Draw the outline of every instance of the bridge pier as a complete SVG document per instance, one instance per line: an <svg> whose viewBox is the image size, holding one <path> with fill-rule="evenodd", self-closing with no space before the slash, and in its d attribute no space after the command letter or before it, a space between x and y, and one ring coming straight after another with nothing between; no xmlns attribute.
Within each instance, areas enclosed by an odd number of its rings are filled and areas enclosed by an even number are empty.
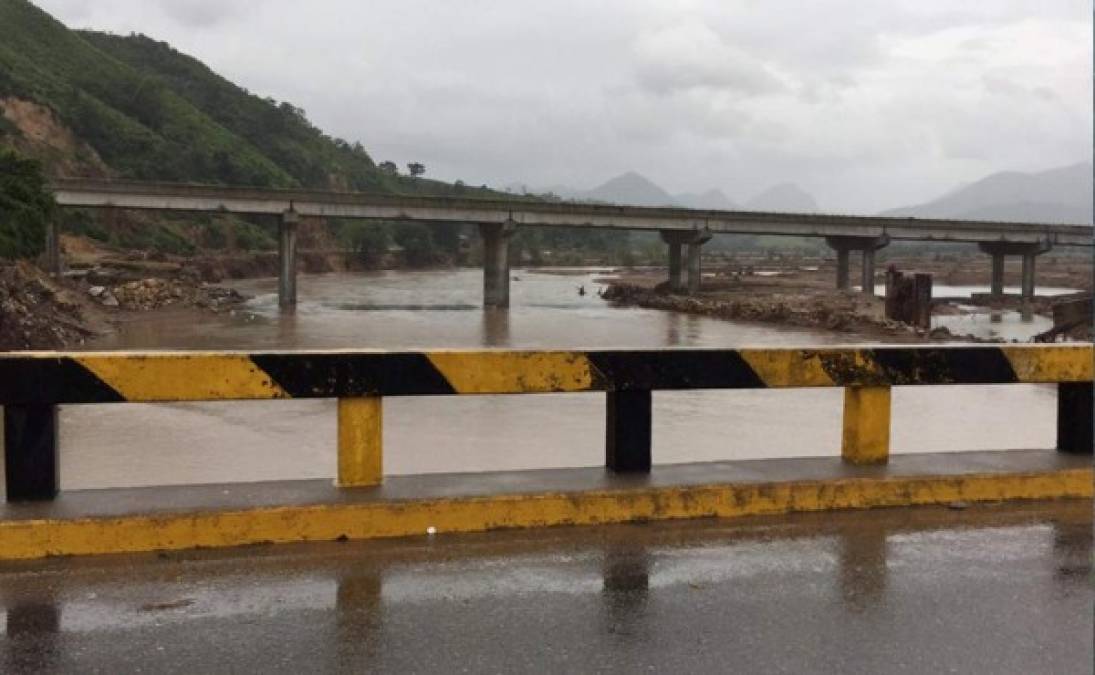
<svg viewBox="0 0 1095 675"><path fill-rule="evenodd" d="M284 308L293 308L297 303L296 241L297 237L296 227L299 219L298 214L291 210L283 213L279 225L279 283L278 287L279 307Z"/></svg>
<svg viewBox="0 0 1095 675"><path fill-rule="evenodd" d="M1030 302L1035 296L1035 283L1036 257L1051 250L1052 246L1047 242L1022 243L1018 242L981 242L978 246L981 251L992 256L992 267L990 287L991 297L998 299L1004 297L1004 268L1006 256L1011 255L1021 256L1022 262L1021 296L1024 302Z"/></svg>
<svg viewBox="0 0 1095 675"><path fill-rule="evenodd" d="M712 233L706 230L662 230L660 234L662 239L669 247L669 287L672 292L686 292L693 294L700 290L702 277L701 262L702 245L711 239ZM682 266L687 275L687 279L682 281ZM687 257L685 261L682 251L687 245Z"/></svg>
<svg viewBox="0 0 1095 675"><path fill-rule="evenodd" d="M875 288L875 252L889 244L890 240L888 235L884 234L879 236L829 236L825 238L828 246L836 251L837 256L836 287L840 290L846 290L850 288L850 251L860 251L862 256L861 283L862 293L874 296Z"/></svg>
<svg viewBox="0 0 1095 675"><path fill-rule="evenodd" d="M511 221L504 223L480 223L479 227L483 248L483 262L484 284L483 303L486 308L504 309L509 307L510 287L509 239L516 230L515 224Z"/></svg>
<svg viewBox="0 0 1095 675"><path fill-rule="evenodd" d="M997 252L991 254L992 265L990 287L990 293L993 298L1002 298L1004 294L1004 283L1005 257L1003 253Z"/></svg>
<svg viewBox="0 0 1095 675"><path fill-rule="evenodd" d="M682 282L682 245L679 241L674 240L668 242L669 252L669 287L672 292L682 292L684 289ZM663 232L663 240L666 239Z"/></svg>
<svg viewBox="0 0 1095 675"><path fill-rule="evenodd" d="M63 266L60 249L59 230L59 225L56 219L51 219L47 225L46 235L45 258L46 271L53 277L60 277L63 272Z"/></svg>

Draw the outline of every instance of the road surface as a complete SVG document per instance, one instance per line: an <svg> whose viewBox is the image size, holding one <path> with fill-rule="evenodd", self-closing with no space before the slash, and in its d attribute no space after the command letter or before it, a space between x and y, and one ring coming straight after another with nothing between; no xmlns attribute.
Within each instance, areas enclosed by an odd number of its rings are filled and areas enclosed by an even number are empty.
<svg viewBox="0 0 1095 675"><path fill-rule="evenodd" d="M721 521L713 520L439 536L403 540L270 546L213 551L6 563L0 575L0 672L226 672L498 672L711 672L1086 673L1092 669L1091 501L1077 500L1014 505L880 510Z"/></svg>

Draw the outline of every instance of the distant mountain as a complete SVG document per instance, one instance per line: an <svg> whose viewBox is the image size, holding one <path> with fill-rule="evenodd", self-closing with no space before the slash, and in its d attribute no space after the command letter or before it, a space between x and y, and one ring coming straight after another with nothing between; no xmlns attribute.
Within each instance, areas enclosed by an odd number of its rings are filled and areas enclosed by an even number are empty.
<svg viewBox="0 0 1095 675"><path fill-rule="evenodd" d="M638 206L671 206L675 204L674 198L662 188L643 176L633 171L629 171L611 179L601 185L590 190L579 192L573 196L580 199Z"/></svg>
<svg viewBox="0 0 1095 675"><path fill-rule="evenodd" d="M743 210L796 212L803 213L817 212L819 209L814 197L793 183L783 183L771 187L742 205L729 198L721 189L711 189L701 192L688 192L671 194L663 188L635 171L628 171L592 189L583 190L557 185L546 188L531 188L521 183L512 183L504 188L514 194L534 193L541 194L550 192L564 199L650 207L673 206L706 210Z"/></svg>
<svg viewBox="0 0 1095 675"><path fill-rule="evenodd" d="M819 211L818 205L814 197L793 183L783 183L771 187L746 202L743 207L747 210L801 213L810 213Z"/></svg>
<svg viewBox="0 0 1095 675"><path fill-rule="evenodd" d="M689 208L711 210L734 210L740 208L737 204L730 199L721 191L717 189L712 189L702 193L682 193L673 196L674 202L682 206Z"/></svg>
<svg viewBox="0 0 1095 675"><path fill-rule="evenodd" d="M1017 221L1057 223L1091 223L1093 218L1092 195L1092 164L1081 163L1036 173L999 172L945 194L937 199L922 204L884 211L881 215L982 220Z"/></svg>

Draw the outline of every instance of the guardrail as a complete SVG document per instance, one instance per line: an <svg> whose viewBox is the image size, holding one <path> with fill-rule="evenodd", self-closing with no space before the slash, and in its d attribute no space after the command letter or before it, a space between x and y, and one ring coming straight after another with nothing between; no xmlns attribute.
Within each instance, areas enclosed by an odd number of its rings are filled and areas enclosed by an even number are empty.
<svg viewBox="0 0 1095 675"><path fill-rule="evenodd" d="M377 485L382 481L382 398L388 396L602 392L607 394L606 468L617 473L651 471L651 391L658 390L844 387L842 458L856 465L886 463L889 453L891 387L956 384L1054 383L1059 387L1057 449L1068 453L1092 453L1093 348L1091 344L1059 345L883 347L618 351L459 351L381 352L376 351L67 353L23 352L0 354L0 403L4 408L6 486L8 501L53 499L59 487L57 405L65 404L308 398L338 398L338 486L349 487Z"/></svg>

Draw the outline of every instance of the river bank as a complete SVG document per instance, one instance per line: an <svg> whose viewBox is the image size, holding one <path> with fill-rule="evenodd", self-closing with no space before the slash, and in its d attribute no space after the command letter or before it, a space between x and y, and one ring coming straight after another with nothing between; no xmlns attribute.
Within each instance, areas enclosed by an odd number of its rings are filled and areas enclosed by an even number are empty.
<svg viewBox="0 0 1095 675"><path fill-rule="evenodd" d="M849 336L888 341L965 341L980 342L1027 341L1052 325L1053 306L1061 300L1084 296L1081 289L1091 289L1091 269L1081 261L1069 259L1050 259L1039 279L1039 294L1026 308L1013 287L1004 298L992 298L976 282L988 277L987 265L975 257L958 260L915 257L894 260L888 263L901 270L931 273L935 286L930 330L887 319L883 297L864 295L856 290L840 291L833 288L835 273L831 260L761 257L724 260L706 266L700 291L692 296L670 292L665 268L617 271L598 280L607 284L601 296L615 306L646 308L734 320L819 329ZM992 323L1001 323L1003 315L1021 315L1022 320L1031 324L1028 330L1007 334L978 326L972 333L968 330L981 316ZM1085 331L1068 333L1069 339L1090 339L1090 326ZM1019 269L1008 271L1017 278ZM882 280L875 280L881 293Z"/></svg>
<svg viewBox="0 0 1095 675"><path fill-rule="evenodd" d="M98 284L84 276L55 279L27 261L0 265L0 351L78 348L89 342L111 334L123 323L139 321L150 312L168 310L187 312L191 319L198 322L202 313L217 313L230 310L242 304L247 298L234 289L209 284L194 278L167 278L154 276L113 284Z"/></svg>
<svg viewBox="0 0 1095 675"><path fill-rule="evenodd" d="M1034 317L1019 319L1019 298L1013 293L1001 301L988 299L980 292L989 272L984 256L914 256L887 261L903 270L928 271L936 282L932 330L920 330L885 318L881 299L833 289L833 261L822 258L742 255L706 257L702 292L694 297L664 292L665 268L527 267L513 270L514 293L530 275L573 277L573 293L588 292L593 303L601 303L598 293L614 307L631 307L775 327L817 330L840 340L911 342L941 340L1026 341L1052 326L1052 306L1064 292L1091 287L1090 268L1083 259L1047 256L1038 264L1039 296L1033 304ZM199 325L211 314L254 310L247 300L258 292L253 280L274 278L277 271L277 254L267 252L207 253L187 257L111 249L83 237L64 237L67 272L62 280L53 280L28 264L4 267L4 317L0 317L0 349L50 349L78 347L111 335L121 325L131 326L151 321L154 313L171 312L170 324L182 317ZM300 273L322 277L327 274L374 279L420 274L448 276L477 275L477 269L458 267L363 271L350 269L345 255L316 252L300 255ZM364 295L349 294L338 303L343 308L365 307ZM478 308L482 299L477 296L437 307ZM424 306L420 298L407 297L400 307ZM1018 282L1019 268L1009 267L1007 281ZM1084 335L1070 334L1070 339L1085 339Z"/></svg>

